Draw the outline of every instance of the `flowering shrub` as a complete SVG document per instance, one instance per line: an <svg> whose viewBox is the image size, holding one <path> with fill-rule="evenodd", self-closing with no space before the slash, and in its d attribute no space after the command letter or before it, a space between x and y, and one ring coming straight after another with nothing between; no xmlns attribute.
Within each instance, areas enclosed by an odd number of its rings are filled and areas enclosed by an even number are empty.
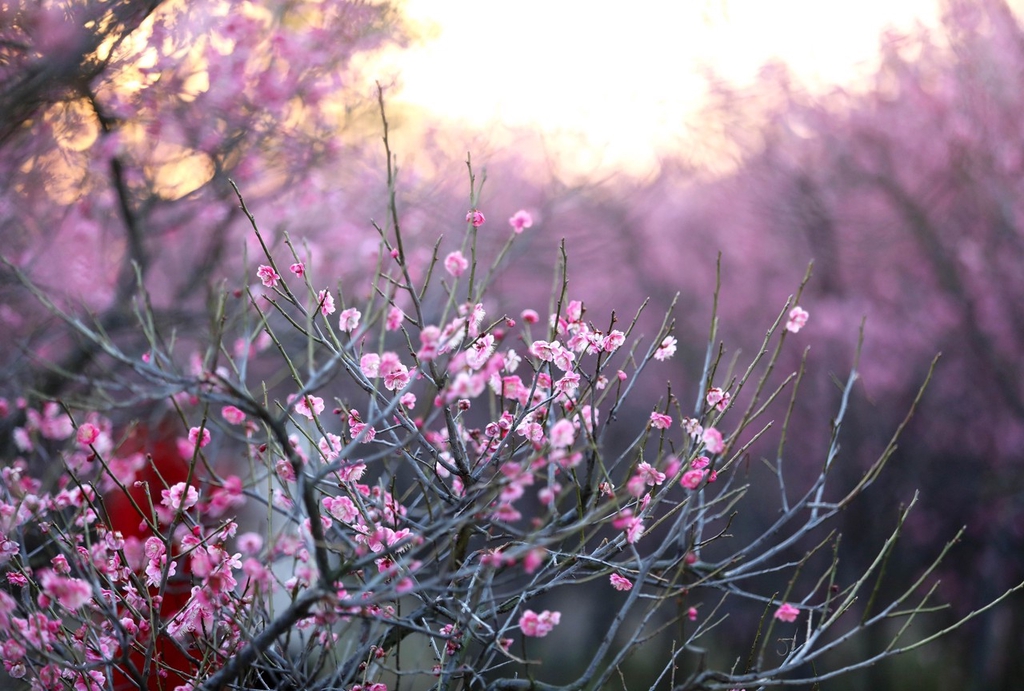
<svg viewBox="0 0 1024 691"><path fill-rule="evenodd" d="M645 403L650 416L615 446L625 401L650 395L643 375L673 357L678 341L669 316L651 337L611 313L595 313L570 295L565 275L548 311L524 305L517 315L490 311L487 289L509 245L485 262L477 234L488 232L478 181L470 164L470 204L461 248L416 281L409 269L387 148L390 197L374 292L359 299L318 272L317 259L270 247L238 194L264 253L235 304L222 295L207 348L183 367L169 337L139 310L148 350L129 353L99 330L65 314L79 333L102 348L116 375L92 380L87 399L21 405L27 422L14 435L19 453L3 469L0 487L0 634L5 671L36 689L172 688L177 690L279 687L385 690L412 676L495 689L603 687L648 638L668 638L660 675L678 688L728 688L820 680L918 646L908 626L933 609L928 573L892 601L876 601L878 584L909 507L896 516L892 532L868 570L844 581L837 569L839 538L818 530L873 484L893 449L896 438L854 486L834 486L839 434L857 370L854 362L817 476L789 482L784 448L791 410L804 369L776 378L774 365L813 311L796 306L804 286L769 324L761 347L743 371L724 368L713 322L704 367L693 379L691 408L673 390ZM587 626L556 599L594 581L614 611L572 682L556 684L529 640ZM107 400L164 401L177 419L176 473L133 448ZM729 611L748 611L760 620L738 663L718 669L703 662L716 628ZM863 632L886 627L895 617L904 623L883 654L824 670L823 656ZM777 521L749 535L729 532L750 493L774 497ZM771 486L750 481L748 453L774 427L781 427ZM533 225L526 213L513 215L509 243ZM773 646L780 627L791 642L781 653ZM257 375L257 363L276 361L268 376ZM60 308L37 290L38 299L59 315Z"/></svg>

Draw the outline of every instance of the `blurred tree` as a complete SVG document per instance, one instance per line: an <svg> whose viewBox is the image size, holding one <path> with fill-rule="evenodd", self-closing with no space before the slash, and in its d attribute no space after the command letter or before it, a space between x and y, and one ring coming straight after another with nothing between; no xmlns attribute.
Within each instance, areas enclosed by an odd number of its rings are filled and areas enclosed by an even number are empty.
<svg viewBox="0 0 1024 691"><path fill-rule="evenodd" d="M309 196L336 213L363 200L357 186L378 179L364 175L355 144L345 143L342 132L357 125L366 85L353 58L405 37L392 3L355 0L277 2L238 0L200 4L157 0L77 0L5 3L0 9L0 224L5 230L5 254L43 286L67 297L67 305L92 309L105 329L117 332L131 323L129 298L139 277L146 283L160 318L180 323L186 307L203 294L211 279L239 265L243 223L228 178L244 186L250 203L277 232L300 211L308 221ZM71 346L38 310L24 310L24 294L6 277L0 297L0 317L12 343L0 365L11 388L52 395L65 379L58 373L40 378L24 363L40 352L74 374L94 355L89 346ZM350 228L334 223L335 241L349 240Z"/></svg>

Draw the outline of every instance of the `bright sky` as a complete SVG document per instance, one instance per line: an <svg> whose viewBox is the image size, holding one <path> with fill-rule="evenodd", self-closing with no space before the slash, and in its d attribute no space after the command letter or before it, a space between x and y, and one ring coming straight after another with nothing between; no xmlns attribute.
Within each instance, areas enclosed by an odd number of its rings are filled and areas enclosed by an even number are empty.
<svg viewBox="0 0 1024 691"><path fill-rule="evenodd" d="M730 80L749 81L766 60L775 57L785 60L802 77L816 83L849 82L861 74L877 51L879 35L886 26L909 27L917 18L932 24L938 13L936 0L574 0L406 0L408 17L424 23L432 37L421 45L389 55L385 63L398 72L403 91L391 100L405 101L452 120L488 127L500 125L537 127L555 140L564 135L584 135L591 145L578 153L587 166L599 162L639 172L654 160L659 146L664 146L680 134L684 120L700 105L704 87L699 68L704 64Z"/></svg>

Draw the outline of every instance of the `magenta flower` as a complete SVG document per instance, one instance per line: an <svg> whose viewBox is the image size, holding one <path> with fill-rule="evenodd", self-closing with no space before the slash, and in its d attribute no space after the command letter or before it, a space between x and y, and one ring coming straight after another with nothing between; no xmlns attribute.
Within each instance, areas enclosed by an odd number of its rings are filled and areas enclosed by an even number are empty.
<svg viewBox="0 0 1024 691"><path fill-rule="evenodd" d="M786 330L792 333L798 333L807 321L809 316L808 312L797 305L789 311L788 320L785 326Z"/></svg>
<svg viewBox="0 0 1024 691"><path fill-rule="evenodd" d="M795 621L799 614L799 610L794 606L788 603L783 603L777 610L773 616L777 619L784 622L790 623Z"/></svg>
<svg viewBox="0 0 1024 691"><path fill-rule="evenodd" d="M323 412L325 406L322 398L310 395L306 395L296 400L294 404L295 411L311 420L317 415Z"/></svg>
<svg viewBox="0 0 1024 691"><path fill-rule="evenodd" d="M58 601L62 606L71 611L76 610L91 600L92 596L92 590L88 583L80 579L62 577L51 571L44 571L40 577L40 585L43 592L48 596Z"/></svg>
<svg viewBox="0 0 1024 691"><path fill-rule="evenodd" d="M531 215L526 210L519 210L509 219L509 223L516 234L520 234L524 229L532 227L533 220Z"/></svg>
<svg viewBox="0 0 1024 691"><path fill-rule="evenodd" d="M732 396L718 387L714 387L708 390L706 397L707 405L714 407L720 411L725 411L729 404Z"/></svg>
<svg viewBox="0 0 1024 691"><path fill-rule="evenodd" d="M653 356L656 360L663 361L671 357L676 351L677 340L671 336L666 336L656 350Z"/></svg>
<svg viewBox="0 0 1024 691"><path fill-rule="evenodd" d="M702 469L692 469L684 473L680 481L681 484L688 489L693 490L697 489L704 478L707 471Z"/></svg>
<svg viewBox="0 0 1024 691"><path fill-rule="evenodd" d="M670 427L672 423L672 418L668 415L656 412L652 412L650 416L650 423L653 429L666 429Z"/></svg>
<svg viewBox="0 0 1024 691"><path fill-rule="evenodd" d="M240 424L245 421L245 413L235 406L228 405L223 407L221 412L223 417L229 424L236 425Z"/></svg>
<svg viewBox="0 0 1024 691"><path fill-rule="evenodd" d="M199 496L196 488L183 482L179 482L168 489L162 490L162 499L161 503L169 508L176 510L185 510L195 505L198 501Z"/></svg>
<svg viewBox="0 0 1024 691"><path fill-rule="evenodd" d="M474 209L467 213L466 217L466 221L471 224L475 227L479 227L485 222L485 218L482 212Z"/></svg>
<svg viewBox="0 0 1024 691"><path fill-rule="evenodd" d="M610 583L616 590L623 591L628 591L632 589L633 583L628 579L616 573L610 575Z"/></svg>
<svg viewBox="0 0 1024 691"><path fill-rule="evenodd" d="M339 320L339 329L344 332L349 333L353 331L358 327L361 316L361 313L356 308L347 308L341 312Z"/></svg>
<svg viewBox="0 0 1024 691"><path fill-rule="evenodd" d="M317 299L322 314L326 317L335 312L336 308L334 298L330 291L325 289L318 292Z"/></svg>
<svg viewBox="0 0 1024 691"><path fill-rule="evenodd" d="M460 277L468 267L468 262L460 251L455 251L448 254L444 261L444 265L449 274L455 277Z"/></svg>
<svg viewBox="0 0 1024 691"><path fill-rule="evenodd" d="M716 428L709 428L704 431L702 437L707 451L712 454L721 453L725 447L722 434Z"/></svg>
<svg viewBox="0 0 1024 691"><path fill-rule="evenodd" d="M92 423L86 422L79 426L76 437L79 444L83 446L88 446L94 443L99 438L100 432L99 428Z"/></svg>
<svg viewBox="0 0 1024 691"><path fill-rule="evenodd" d="M519 621L520 628L525 636L532 637L543 637L547 635L560 620L560 612L553 612L545 610L539 614L531 610L525 610Z"/></svg>
<svg viewBox="0 0 1024 691"><path fill-rule="evenodd" d="M257 271L257 275L260 279L263 285L269 288L273 288L276 287L281 277L271 266L265 265L260 265Z"/></svg>
<svg viewBox="0 0 1024 691"><path fill-rule="evenodd" d="M211 438L211 434L209 430L204 428L201 431L199 427L192 427L189 431L188 439L193 448L197 445L201 448L209 444Z"/></svg>

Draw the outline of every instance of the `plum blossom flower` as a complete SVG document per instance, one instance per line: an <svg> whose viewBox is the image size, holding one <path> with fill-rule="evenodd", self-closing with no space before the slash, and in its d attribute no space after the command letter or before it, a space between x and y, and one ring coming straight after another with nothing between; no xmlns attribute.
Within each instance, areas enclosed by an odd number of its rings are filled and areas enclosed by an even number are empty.
<svg viewBox="0 0 1024 691"><path fill-rule="evenodd" d="M468 267L468 261L459 250L450 253L445 257L444 266L447 272L454 277L460 277Z"/></svg>
<svg viewBox="0 0 1024 691"><path fill-rule="evenodd" d="M713 407L720 411L725 411L731 400L731 395L727 392L723 391L720 387L712 387L706 395L706 401L708 405Z"/></svg>
<svg viewBox="0 0 1024 691"><path fill-rule="evenodd" d="M395 306L392 306L389 311L386 318L386 330L391 331L399 329L405 317L405 313L399 308Z"/></svg>
<svg viewBox="0 0 1024 691"><path fill-rule="evenodd" d="M652 428L657 429L666 429L670 427L672 423L672 419L669 415L656 412L652 412L650 416L650 423Z"/></svg>
<svg viewBox="0 0 1024 691"><path fill-rule="evenodd" d="M305 267L303 262L297 262L290 265L289 270L294 274L299 277L303 276L305 272Z"/></svg>
<svg viewBox="0 0 1024 691"><path fill-rule="evenodd" d="M692 469L684 473L680 481L681 484L688 489L693 490L697 489L707 473L707 471L703 469Z"/></svg>
<svg viewBox="0 0 1024 691"><path fill-rule="evenodd" d="M270 266L266 265L260 265L257 270L257 275L265 287L272 288L276 287L281 278L279 274Z"/></svg>
<svg viewBox="0 0 1024 691"><path fill-rule="evenodd" d="M714 428L709 428L704 430L702 437L708 452L714 454L721 453L725 447L721 432Z"/></svg>
<svg viewBox="0 0 1024 691"><path fill-rule="evenodd" d="M666 336L655 352L653 356L656 360L663 361L671 357L676 351L677 340L671 336Z"/></svg>
<svg viewBox="0 0 1024 691"><path fill-rule="evenodd" d="M493 335L489 333L474 341L466 351L466 363L473 371L478 370L485 365L488 360L493 353L495 348L495 339Z"/></svg>
<svg viewBox="0 0 1024 691"><path fill-rule="evenodd" d="M611 353L615 352L618 348L622 346L625 341L625 334L620 330L612 330L610 333L603 337L601 344L601 348L604 352Z"/></svg>
<svg viewBox="0 0 1024 691"><path fill-rule="evenodd" d="M321 312L325 317L331 315L336 311L335 302L333 296L329 290L325 289L319 291L317 295L317 301Z"/></svg>
<svg viewBox="0 0 1024 691"><path fill-rule="evenodd" d="M349 333L355 330L358 326L360 321L361 315L360 311L354 308L347 308L340 313L339 320L339 329L343 332Z"/></svg>
<svg viewBox="0 0 1024 691"><path fill-rule="evenodd" d="M525 323L530 324L534 324L538 323L540 318L538 313L532 309L524 309L521 314L521 317Z"/></svg>
<svg viewBox="0 0 1024 691"><path fill-rule="evenodd" d="M666 478L666 475L655 468L648 462L641 462L637 468L637 475L642 478L645 484L650 486L661 485Z"/></svg>
<svg viewBox="0 0 1024 691"><path fill-rule="evenodd" d="M364 375L369 378L376 378L379 374L380 363L381 359L379 355L375 353L367 353L362 356L360 360L360 369Z"/></svg>
<svg viewBox="0 0 1024 691"><path fill-rule="evenodd" d="M221 413L226 422L233 425L238 425L245 421L245 413L235 406L228 405L223 407Z"/></svg>
<svg viewBox="0 0 1024 691"><path fill-rule="evenodd" d="M75 578L65 578L52 571L46 571L40 575L40 585L43 593L56 600L65 608L72 611L76 610L90 601L92 597L92 589L86 581Z"/></svg>
<svg viewBox="0 0 1024 691"><path fill-rule="evenodd" d="M628 579L616 573L612 573L610 576L611 585L617 590L622 591L628 591L632 589L633 583Z"/></svg>
<svg viewBox="0 0 1024 691"><path fill-rule="evenodd" d="M808 319L809 315L807 311L798 306L793 307L788 314L788 320L785 326L786 330L792 333L798 333L805 325Z"/></svg>
<svg viewBox="0 0 1024 691"><path fill-rule="evenodd" d="M799 609L788 603L783 603L774 614L774 618L784 622L790 623L795 621L799 614Z"/></svg>
<svg viewBox="0 0 1024 691"><path fill-rule="evenodd" d="M520 618L519 625L524 635L530 637L545 637L560 621L560 612L545 610L539 614L531 610L527 609Z"/></svg>
<svg viewBox="0 0 1024 691"><path fill-rule="evenodd" d="M294 407L295 411L311 420L314 418L314 415L319 415L325 408L323 399L319 397L311 395L306 395L296 400Z"/></svg>
<svg viewBox="0 0 1024 691"><path fill-rule="evenodd" d="M476 227L483 225L485 221L485 217L483 213L475 209L471 209L466 216L466 221Z"/></svg>
<svg viewBox="0 0 1024 691"><path fill-rule="evenodd" d="M408 368L400 363L394 363L385 369L382 364L381 368L384 378L384 387L390 391L397 391L405 388L409 383L411 376Z"/></svg>
<svg viewBox="0 0 1024 691"><path fill-rule="evenodd" d="M209 444L211 439L210 429L195 427L190 428L188 438L190 443L194 446L198 445L201 448Z"/></svg>
<svg viewBox="0 0 1024 691"><path fill-rule="evenodd" d="M79 426L76 437L79 444L83 446L88 446L96 442L100 434L99 428L95 425L86 421Z"/></svg>
<svg viewBox="0 0 1024 691"><path fill-rule="evenodd" d="M524 229L532 227L533 221L532 217L526 210L519 210L509 219L509 223L516 234L520 234Z"/></svg>
<svg viewBox="0 0 1024 691"><path fill-rule="evenodd" d="M195 505L198 501L199 496L196 488L183 482L180 482L161 492L162 504L174 510L185 510Z"/></svg>

